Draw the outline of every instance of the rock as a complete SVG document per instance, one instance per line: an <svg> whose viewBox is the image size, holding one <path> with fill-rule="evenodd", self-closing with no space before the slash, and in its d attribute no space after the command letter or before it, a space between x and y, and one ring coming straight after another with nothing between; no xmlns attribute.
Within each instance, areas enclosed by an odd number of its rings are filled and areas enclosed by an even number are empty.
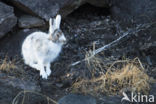
<svg viewBox="0 0 156 104"><path fill-rule="evenodd" d="M64 87L63 86L63 84L61 83L56 83L56 86L60 88Z"/></svg>
<svg viewBox="0 0 156 104"><path fill-rule="evenodd" d="M1 2L0 3L0 38L6 34L8 32L16 25L17 19L13 12L14 12L13 7L7 5Z"/></svg>
<svg viewBox="0 0 156 104"><path fill-rule="evenodd" d="M33 16L28 15L24 15L20 17L18 22L18 26L21 28L31 28L44 26L45 24L44 20L41 19Z"/></svg>
<svg viewBox="0 0 156 104"><path fill-rule="evenodd" d="M42 90L40 88L36 83L37 82L31 81L24 81L24 80L13 77L8 77L7 75L0 73L0 104L10 104L10 102L12 102L14 98L19 92L25 90L34 91L38 91Z"/></svg>
<svg viewBox="0 0 156 104"><path fill-rule="evenodd" d="M78 8L81 5L87 2L91 3L93 5L102 7L106 5L106 2L104 2L108 0L100 0L100 4L99 1L95 0L90 0L92 1L88 0L8 0L6 1L11 2L21 10L22 10L32 15L36 15L39 16L44 19L48 21L50 17L52 17L57 16L55 15L59 13L64 17L69 14L74 10Z"/></svg>
<svg viewBox="0 0 156 104"><path fill-rule="evenodd" d="M13 87L18 89L27 90L36 91L40 91L41 90L39 86L36 85L36 82L30 81L25 81L14 77L10 77L9 79L9 77L5 77L5 78L0 76L1 77L0 82L1 83L4 85Z"/></svg>
<svg viewBox="0 0 156 104"><path fill-rule="evenodd" d="M90 96L86 96L73 94L68 94L70 95L67 95L62 98L58 101L58 104L96 104L96 99Z"/></svg>
<svg viewBox="0 0 156 104"><path fill-rule="evenodd" d="M113 16L113 17L126 23L132 21L137 23L152 22L156 21L156 10L155 8L156 4L156 0L112 0L112 5L111 12Z"/></svg>
<svg viewBox="0 0 156 104"><path fill-rule="evenodd" d="M109 5L108 0L88 0L87 2L91 4L92 5L99 7L108 7L108 3Z"/></svg>
<svg viewBox="0 0 156 104"><path fill-rule="evenodd" d="M100 97L99 104L127 104L127 103L123 101L124 102L121 102L122 96L103 96L101 99ZM129 104L129 103L128 102L128 104Z"/></svg>
<svg viewBox="0 0 156 104"><path fill-rule="evenodd" d="M55 15L61 12L61 15L65 16L66 15L70 13L80 5L82 4L83 0L10 0L12 1L8 0L6 1L13 3L13 5L17 6L19 9L24 11L30 14L39 16L44 19L48 21L50 17L52 17L57 16Z"/></svg>

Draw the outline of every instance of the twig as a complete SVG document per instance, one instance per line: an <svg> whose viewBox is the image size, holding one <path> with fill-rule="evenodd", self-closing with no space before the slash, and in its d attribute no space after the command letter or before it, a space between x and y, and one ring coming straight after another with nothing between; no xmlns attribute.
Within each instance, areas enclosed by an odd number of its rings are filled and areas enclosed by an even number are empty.
<svg viewBox="0 0 156 104"><path fill-rule="evenodd" d="M91 56L86 59L86 58L82 60L72 63L71 66L74 66L78 64L91 58L97 54L112 47L113 46L117 45L117 43L126 37L127 37L127 38L131 36L129 35L135 35L135 33L140 32L138 31L144 30L150 27L152 25L150 24L142 24L144 25L139 25L135 28L130 29L126 32L122 32L121 34L122 34L119 38L106 45L105 45L102 47L98 49L93 51L91 55Z"/></svg>

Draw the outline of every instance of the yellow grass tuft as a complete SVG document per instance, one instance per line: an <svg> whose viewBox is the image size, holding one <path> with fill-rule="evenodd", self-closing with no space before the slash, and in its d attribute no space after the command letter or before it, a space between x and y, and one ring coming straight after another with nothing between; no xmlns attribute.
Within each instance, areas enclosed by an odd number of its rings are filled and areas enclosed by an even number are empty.
<svg viewBox="0 0 156 104"><path fill-rule="evenodd" d="M122 68L118 70L118 69L114 71L110 71L110 70L105 74L105 78L107 81L105 85L106 86L110 86L107 88L105 88L105 91L109 91L115 94L117 92L115 91L120 91L125 89L128 90L135 92L140 92L147 93L149 90L150 89L149 84L149 79L150 79L148 75L140 68L136 65L133 64L133 63L129 63L127 64Z"/></svg>
<svg viewBox="0 0 156 104"><path fill-rule="evenodd" d="M32 91L26 90L23 91L21 91L16 95L11 104L25 104L25 102L29 102L30 98L28 97L32 97L32 95L38 96L39 97L40 95L41 99L46 99L47 103L48 104L58 104L56 101L49 97L40 93ZM26 97L26 96L28 96L27 100Z"/></svg>
<svg viewBox="0 0 156 104"><path fill-rule="evenodd" d="M13 62L15 61L11 61L7 59L9 58L7 56L2 60L0 62L0 70L3 71L7 71L7 72L11 70L11 69L15 69L16 67L15 63Z"/></svg>
<svg viewBox="0 0 156 104"><path fill-rule="evenodd" d="M110 62L112 64L106 63L104 65L104 62L94 56L93 58L88 60L87 64L88 68L93 68L90 70L104 70L101 68L107 68L107 70L106 72L102 71L100 76L96 77L92 76L92 79L89 80L83 79L79 81L74 83L72 87L74 92L81 92L86 94L90 94L98 96L98 94L102 94L102 93L110 95L116 95L126 90L127 91L139 92L144 93L148 93L148 92L150 89L150 84L149 86L150 81L150 77L146 74L145 69L144 69L142 64L138 58L137 58L133 60L121 60L113 62L114 63ZM91 72L94 73L94 71Z"/></svg>

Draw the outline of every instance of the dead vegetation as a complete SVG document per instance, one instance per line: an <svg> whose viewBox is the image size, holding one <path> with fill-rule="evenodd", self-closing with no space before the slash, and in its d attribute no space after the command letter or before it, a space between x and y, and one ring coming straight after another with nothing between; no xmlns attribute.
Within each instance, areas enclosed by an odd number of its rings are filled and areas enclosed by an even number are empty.
<svg viewBox="0 0 156 104"><path fill-rule="evenodd" d="M28 97L32 96L31 97L33 96L37 96L41 98L39 99L44 101L44 99L47 103L48 104L58 104L56 101L49 97L40 93L32 91L26 90L19 92L15 97L12 102L11 104L25 104L26 103L27 104L31 102L31 99Z"/></svg>
<svg viewBox="0 0 156 104"><path fill-rule="evenodd" d="M129 91L145 93L147 94L148 93L150 89L150 85L151 79L147 74L142 64L138 58L136 58L132 60L128 59L115 61L110 61L113 59L108 59L100 58L97 55L92 57L93 58L87 58L92 54L91 51L86 54L86 65L90 73L92 73L92 75L91 79L82 79L74 83L72 87L72 91L75 92L81 92L85 94L90 94L98 96L99 94L116 95L121 94L121 92L125 91Z"/></svg>
<svg viewBox="0 0 156 104"><path fill-rule="evenodd" d="M0 71L2 71L9 72L9 71L17 68L15 64L15 60L9 60L9 59L6 55L5 58L0 60Z"/></svg>

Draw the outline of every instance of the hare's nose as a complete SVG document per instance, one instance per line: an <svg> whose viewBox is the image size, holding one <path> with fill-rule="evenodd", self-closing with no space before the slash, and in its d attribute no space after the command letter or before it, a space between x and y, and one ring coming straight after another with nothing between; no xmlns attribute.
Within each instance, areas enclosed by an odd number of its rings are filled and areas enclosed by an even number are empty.
<svg viewBox="0 0 156 104"><path fill-rule="evenodd" d="M65 45L67 41L66 38L63 40L62 41Z"/></svg>
<svg viewBox="0 0 156 104"><path fill-rule="evenodd" d="M65 44L68 42L64 40L62 42Z"/></svg>
<svg viewBox="0 0 156 104"><path fill-rule="evenodd" d="M67 40L66 39L64 35L63 36L62 35L60 39L61 41L61 42L65 44Z"/></svg>

